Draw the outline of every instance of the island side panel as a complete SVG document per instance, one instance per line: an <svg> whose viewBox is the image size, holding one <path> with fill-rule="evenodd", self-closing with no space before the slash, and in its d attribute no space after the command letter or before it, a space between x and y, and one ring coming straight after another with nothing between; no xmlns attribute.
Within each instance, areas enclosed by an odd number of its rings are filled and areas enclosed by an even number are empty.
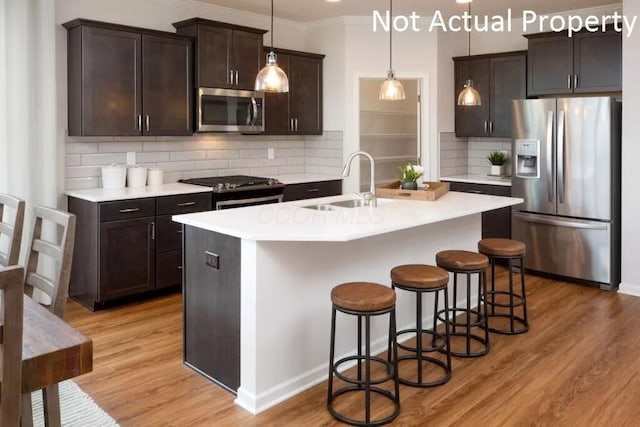
<svg viewBox="0 0 640 427"><path fill-rule="evenodd" d="M390 269L397 265L409 263L435 264L435 255L438 251L449 249L477 250L477 243L481 236L481 214L474 215L347 242L254 242L253 254L243 258L243 262L255 264L250 268L243 264L242 289L242 309L256 316L243 316L242 381L236 402L253 413L258 413L320 382L326 381L328 369L331 304L330 291L337 284L350 281L371 281L390 286ZM356 352L356 323L352 316L338 315L336 358ZM415 325L415 297L404 291L397 296L398 330ZM387 318L373 319L372 350L382 351L386 348ZM458 292L458 302L465 301L466 295L463 289ZM432 300L425 296L425 307L431 307ZM246 351L259 357L244 357ZM424 322L431 322L432 318L425 314Z"/></svg>
<svg viewBox="0 0 640 427"><path fill-rule="evenodd" d="M188 365L235 394L240 384L240 239L184 225L183 239L184 245L184 284L183 288L184 310L184 362ZM214 262L216 254L218 263L217 269Z"/></svg>

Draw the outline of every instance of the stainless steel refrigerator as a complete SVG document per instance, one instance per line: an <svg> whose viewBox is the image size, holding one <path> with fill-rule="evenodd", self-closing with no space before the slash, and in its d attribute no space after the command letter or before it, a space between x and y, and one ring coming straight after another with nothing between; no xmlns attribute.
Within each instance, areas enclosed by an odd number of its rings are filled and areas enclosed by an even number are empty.
<svg viewBox="0 0 640 427"><path fill-rule="evenodd" d="M513 100L512 196L523 198L525 202L512 210L512 237L526 243L525 269L573 279L609 290L617 289L620 281L620 207L621 103L610 97L590 97L526 100Z"/></svg>

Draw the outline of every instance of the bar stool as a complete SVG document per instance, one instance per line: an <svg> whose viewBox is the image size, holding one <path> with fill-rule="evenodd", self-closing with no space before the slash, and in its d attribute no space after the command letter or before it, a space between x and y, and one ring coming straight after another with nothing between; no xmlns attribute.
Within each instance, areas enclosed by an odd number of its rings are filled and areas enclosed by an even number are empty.
<svg viewBox="0 0 640 427"><path fill-rule="evenodd" d="M489 319L489 330L496 333L510 335L526 333L529 329L529 325L527 317L525 283L523 262L526 250L525 244L516 240L497 238L489 238L478 241L478 246L479 252L489 257L491 268L491 290L485 293L486 302L490 308L490 312L486 312ZM508 263L509 277L509 291L504 291L496 290L495 285L495 263L496 259L506 259ZM521 294L514 293L513 266L513 260L519 260L520 276ZM505 318L509 319L509 327L501 327L491 326L491 318ZM496 302L496 296L505 296L509 299L508 303L500 302ZM496 307L508 308L510 313L496 313ZM522 316L517 316L514 311L520 306L522 311Z"/></svg>
<svg viewBox="0 0 640 427"><path fill-rule="evenodd" d="M332 416L338 420L352 425L363 426L379 426L390 422L398 416L400 410L399 389L399 382L397 365L396 318L395 306L396 296L394 291L386 286L378 284L365 282L352 282L342 284L333 288L331 293L332 307L331 337L327 403L327 407ZM358 317L358 354L353 356L347 356L334 363L336 316L337 311ZM390 314L389 330L393 357L392 361L371 355L371 316ZM334 407L334 399L341 395L353 392L364 392L365 406L365 415L364 420L358 420L346 416L338 412ZM393 410L391 414L383 418L371 420L371 393L375 393L393 402ZM340 365L351 361L357 361L357 378L349 377L339 372ZM378 378L371 378L371 361L384 365L386 375ZM333 392L333 375L350 384ZM394 393L376 386L393 379L394 387ZM362 319L365 324L365 353L362 355ZM363 381L362 377L362 361L365 366Z"/></svg>
<svg viewBox="0 0 640 427"><path fill-rule="evenodd" d="M391 271L392 288L416 293L416 327L412 329L407 329L397 332L396 337L409 333L416 333L416 346L412 347L397 343L398 347L412 353L398 357L398 366L400 371L400 361L405 360L416 360L417 366L417 381L413 381L399 374L400 382L406 385L420 387L431 387L447 383L451 376L451 360L449 336L449 321L448 312L445 311L445 324L444 333L437 333L437 326L438 301L440 292L444 293L444 305L448 308L448 294L447 287L449 280L448 272L435 266L414 264L394 267ZM422 328L422 296L426 293L434 293L433 326L431 330ZM423 361L429 362L427 366L434 365L444 370L444 375L433 381L423 381ZM424 355L432 352L443 352L446 356L446 363L434 357ZM431 347L423 348L423 337L425 333L431 335Z"/></svg>
<svg viewBox="0 0 640 427"><path fill-rule="evenodd" d="M487 312L486 299L481 311L482 295L486 290L486 270L489 265L489 260L485 255L469 251L455 250L449 250L436 253L436 265L452 273L454 278L453 289L453 308L446 308L438 313L438 320L446 321L445 313L450 312L453 316L453 320L449 322L451 326L450 336L465 337L465 347L464 351L449 350L452 356L469 358L482 356L488 353L490 348L488 325L486 317L483 313ZM457 306L458 281L458 274L466 275L466 305L463 309ZM477 288L478 300L477 310L471 307L471 278L473 274L478 274L478 284ZM483 332L484 338L472 332L472 328L480 328ZM472 340L481 345L479 350L472 350ZM459 313L466 315L464 321L459 321L457 317ZM464 327L465 332L458 332L457 327ZM475 315L475 322L470 318Z"/></svg>

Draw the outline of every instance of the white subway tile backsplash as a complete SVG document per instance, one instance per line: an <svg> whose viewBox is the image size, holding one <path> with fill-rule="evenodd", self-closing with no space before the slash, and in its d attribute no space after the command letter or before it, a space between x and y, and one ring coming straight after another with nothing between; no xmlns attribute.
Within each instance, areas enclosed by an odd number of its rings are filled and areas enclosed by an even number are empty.
<svg viewBox="0 0 640 427"><path fill-rule="evenodd" d="M165 171L164 182L173 182L187 178L241 174L251 174L268 176L282 174L313 173L337 175L341 173L343 158L342 146L343 134L337 130L318 136L262 136L219 134L199 134L189 137L67 137L67 189L96 187L100 185L100 167L113 163L126 164L126 152L136 152L136 164L147 167L160 167ZM267 159L267 148L275 148L275 159Z"/></svg>

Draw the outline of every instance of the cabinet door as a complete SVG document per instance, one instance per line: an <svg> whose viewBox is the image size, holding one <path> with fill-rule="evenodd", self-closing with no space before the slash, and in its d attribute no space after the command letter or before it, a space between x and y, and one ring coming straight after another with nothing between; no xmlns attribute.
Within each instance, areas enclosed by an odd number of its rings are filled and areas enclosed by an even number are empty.
<svg viewBox="0 0 640 427"><path fill-rule="evenodd" d="M512 116L512 99L526 99L526 55L522 54L517 56L509 56L492 58L490 62L491 70L491 98L490 102L491 114L491 136L496 137L507 138L511 138Z"/></svg>
<svg viewBox="0 0 640 427"><path fill-rule="evenodd" d="M614 31L603 33L579 33L574 36L574 72L577 76L574 93L605 92L622 91L622 34Z"/></svg>
<svg viewBox="0 0 640 427"><path fill-rule="evenodd" d="M155 263L154 218L140 218L139 219L116 221L101 223L99 227L99 254L100 265L99 296L100 302L153 290L155 286Z"/></svg>
<svg viewBox="0 0 640 427"><path fill-rule="evenodd" d="M298 56L292 56L291 65L291 75L292 83L290 101L291 116L294 120L294 132L301 134L322 134L322 60Z"/></svg>
<svg viewBox="0 0 640 427"><path fill-rule="evenodd" d="M142 134L138 124L138 117L141 113L142 105L141 78L141 36L137 33L89 27L82 27L82 34L82 136L134 136Z"/></svg>
<svg viewBox="0 0 640 427"><path fill-rule="evenodd" d="M231 68L232 30L230 29L203 25L198 25L197 46L197 59L198 63L197 72L197 86L216 88L228 88L232 87L230 74Z"/></svg>
<svg viewBox="0 0 640 427"><path fill-rule="evenodd" d="M528 75L527 92L528 96L532 96L552 94L569 94L573 92L573 84L572 80L573 70L573 39L562 35L529 39L528 46Z"/></svg>
<svg viewBox="0 0 640 427"><path fill-rule="evenodd" d="M261 59L263 55L263 35L259 34L236 30L233 30L233 53L232 68L234 72L234 81L236 89L254 90L255 84L255 79L260 69ZM237 71L237 83L235 80L235 74Z"/></svg>
<svg viewBox="0 0 640 427"><path fill-rule="evenodd" d="M175 251L165 252L157 254L156 275L156 289L162 289L174 286L182 285L182 250L177 250Z"/></svg>
<svg viewBox="0 0 640 427"><path fill-rule="evenodd" d="M192 97L191 42L175 38L142 35L143 79L143 135L192 135Z"/></svg>
<svg viewBox="0 0 640 427"><path fill-rule="evenodd" d="M289 184L285 186L283 193L283 201L286 202L296 200L302 200L323 197L334 196L342 194L342 181L338 180L333 181L328 181L293 184Z"/></svg>
<svg viewBox="0 0 640 427"><path fill-rule="evenodd" d="M290 110L290 93L265 93L265 134L286 134L290 133L292 128L290 120L292 116ZM278 64L288 76L290 85L290 91L293 84L290 71L291 56L284 54L278 54L277 57ZM263 60L262 66L265 61Z"/></svg>
<svg viewBox="0 0 640 427"><path fill-rule="evenodd" d="M470 60L460 60L455 62L455 103L456 107L455 112L455 127L456 135L461 137L478 136L488 136L490 115L490 63L488 59L475 59ZM478 106L457 106L457 100L459 93L463 90L465 83L470 77L473 81L475 89L479 92L481 99L482 105Z"/></svg>

